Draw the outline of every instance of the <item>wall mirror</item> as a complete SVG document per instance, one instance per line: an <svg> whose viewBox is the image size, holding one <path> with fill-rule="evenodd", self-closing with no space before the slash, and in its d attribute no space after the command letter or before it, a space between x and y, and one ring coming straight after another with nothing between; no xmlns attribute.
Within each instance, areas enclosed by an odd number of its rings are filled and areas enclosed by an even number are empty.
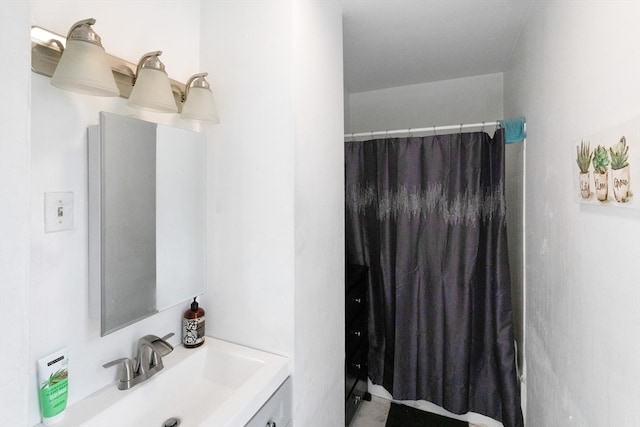
<svg viewBox="0 0 640 427"><path fill-rule="evenodd" d="M206 183L206 150L204 134L101 111L99 125L88 127L89 200L89 234L90 286L99 291L101 322L101 335L103 336L203 293L205 285L206 213L205 187Z"/></svg>

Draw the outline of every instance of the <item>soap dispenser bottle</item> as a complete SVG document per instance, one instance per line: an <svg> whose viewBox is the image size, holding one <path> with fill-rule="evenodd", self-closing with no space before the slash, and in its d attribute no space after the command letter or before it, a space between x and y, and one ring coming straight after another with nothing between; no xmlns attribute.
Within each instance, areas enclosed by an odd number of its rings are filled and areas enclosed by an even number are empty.
<svg viewBox="0 0 640 427"><path fill-rule="evenodd" d="M195 296L190 307L184 314L183 319L183 343L185 348L193 348L201 346L204 342L205 334L205 313L204 309L200 308Z"/></svg>

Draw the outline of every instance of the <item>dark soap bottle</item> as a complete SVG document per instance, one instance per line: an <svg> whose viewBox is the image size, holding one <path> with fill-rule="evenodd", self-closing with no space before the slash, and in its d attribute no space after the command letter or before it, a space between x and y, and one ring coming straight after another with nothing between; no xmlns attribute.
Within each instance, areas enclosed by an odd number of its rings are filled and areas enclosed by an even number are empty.
<svg viewBox="0 0 640 427"><path fill-rule="evenodd" d="M196 299L196 297L194 297L191 307L184 313L183 320L183 343L185 348L193 348L201 346L204 342L205 336L205 313L204 309L200 308Z"/></svg>

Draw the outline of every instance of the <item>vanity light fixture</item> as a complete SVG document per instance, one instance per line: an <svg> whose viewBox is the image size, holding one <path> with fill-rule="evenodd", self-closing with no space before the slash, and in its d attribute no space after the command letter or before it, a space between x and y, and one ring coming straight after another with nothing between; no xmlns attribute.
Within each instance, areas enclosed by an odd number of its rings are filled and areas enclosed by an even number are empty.
<svg viewBox="0 0 640 427"><path fill-rule="evenodd" d="M181 113L181 117L186 120L206 122L216 124L220 122L219 116L217 110L212 91L209 84L205 78L209 74L205 72L193 75L187 82L183 99L183 108Z"/></svg>
<svg viewBox="0 0 640 427"><path fill-rule="evenodd" d="M74 23L67 34L66 48L62 48L62 43L58 42L58 46L62 51L62 55L51 80L51 84L56 87L76 92L99 96L118 96L120 92L117 86L112 72L107 60L100 36L95 33L91 26L97 21L91 18Z"/></svg>
<svg viewBox="0 0 640 427"><path fill-rule="evenodd" d="M167 113L175 113L178 111L169 80L164 64L160 61L159 57L163 51L155 51L144 54L139 61L137 66L133 89L129 98L127 104L133 107L145 110Z"/></svg>
<svg viewBox="0 0 640 427"><path fill-rule="evenodd" d="M188 120L204 121L211 123L219 123L216 107L210 87L204 78L207 74L203 73L197 74L189 79L189 93L187 97L187 85L168 77L159 58L161 51L146 53L137 65L104 52L99 36L90 28L96 21L92 18L77 22L72 26L67 38L38 26L31 26L31 64L33 72L49 77L58 76L51 83L64 89L105 96L119 96L129 100L128 104L137 108L166 112L180 112L183 108L183 102L188 109L182 117ZM78 62L77 57L82 55L74 52L73 46L82 42L80 50L93 52L97 49L106 57L107 67L116 86L106 85L104 91L84 87L77 82L90 81L104 81L104 77L96 78L107 74L103 68L100 72L93 71L99 62L94 55L87 63L92 66L74 74L76 77L69 79L69 67L64 64L67 60L62 61L63 56L70 56L73 62ZM76 84L69 84L65 86L62 81L74 80Z"/></svg>

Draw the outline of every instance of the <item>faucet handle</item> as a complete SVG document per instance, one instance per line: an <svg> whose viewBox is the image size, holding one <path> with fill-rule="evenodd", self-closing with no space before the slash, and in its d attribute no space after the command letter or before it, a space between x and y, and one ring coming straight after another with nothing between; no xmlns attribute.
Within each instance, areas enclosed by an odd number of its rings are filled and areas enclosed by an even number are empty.
<svg viewBox="0 0 640 427"><path fill-rule="evenodd" d="M103 368L108 368L114 366L122 364L122 370L120 371L119 380L122 382L127 382L132 380L134 376L133 375L132 364L130 358L120 358L103 364Z"/></svg>
<svg viewBox="0 0 640 427"><path fill-rule="evenodd" d="M175 334L170 332L161 338L154 335L147 335L142 339L148 340L154 348L163 357L172 352L174 348L167 340Z"/></svg>
<svg viewBox="0 0 640 427"><path fill-rule="evenodd" d="M162 340L166 341L170 338L176 334L172 332L167 334L161 338Z"/></svg>

